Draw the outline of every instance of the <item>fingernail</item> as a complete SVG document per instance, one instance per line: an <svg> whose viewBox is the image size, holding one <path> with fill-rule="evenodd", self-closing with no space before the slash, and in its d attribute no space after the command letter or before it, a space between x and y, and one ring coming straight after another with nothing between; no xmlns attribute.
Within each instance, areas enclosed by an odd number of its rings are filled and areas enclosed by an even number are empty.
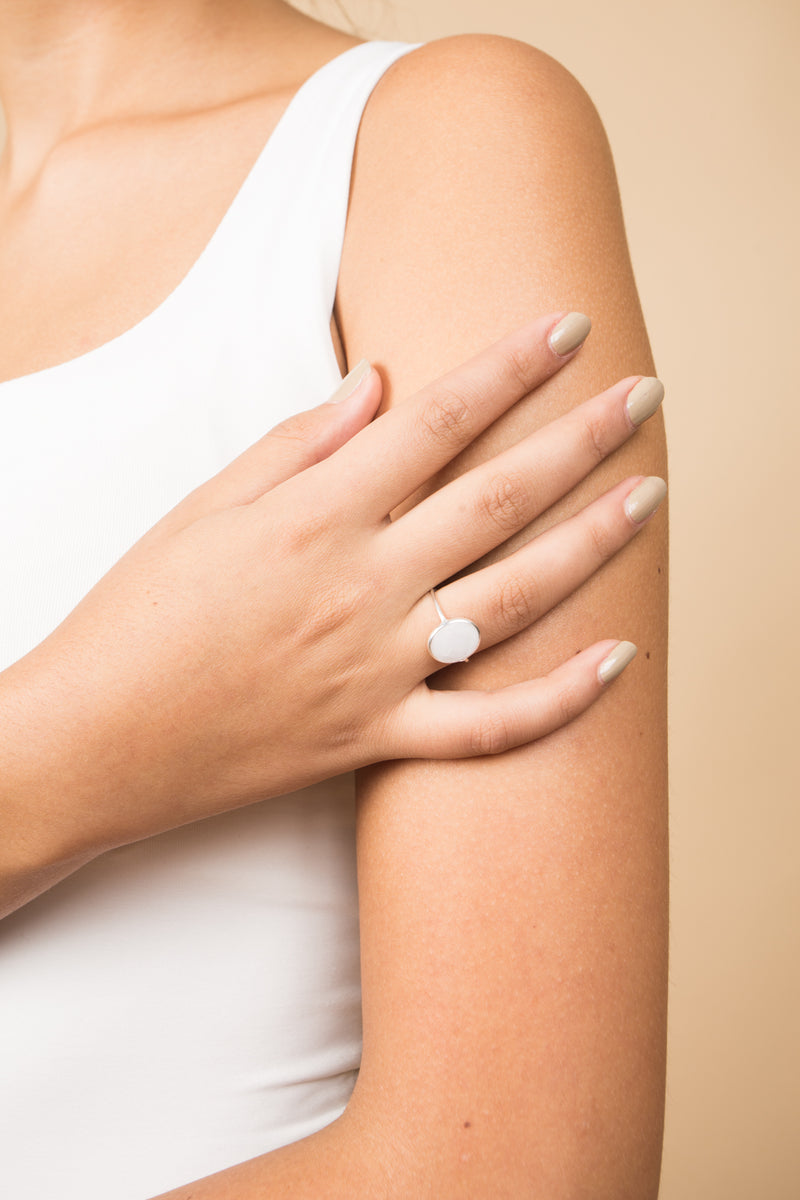
<svg viewBox="0 0 800 1200"><path fill-rule="evenodd" d="M550 334L548 339L551 349L558 355L563 357L577 349L585 340L591 329L591 319L582 313L572 312L559 321Z"/></svg>
<svg viewBox="0 0 800 1200"><path fill-rule="evenodd" d="M603 684L608 684L618 677L633 660L637 653L636 645L627 641L622 641L615 648L601 663L598 668L598 677Z"/></svg>
<svg viewBox="0 0 800 1200"><path fill-rule="evenodd" d="M364 381L371 371L371 364L365 357L345 376L336 392L331 397L328 403L340 403L350 397Z"/></svg>
<svg viewBox="0 0 800 1200"><path fill-rule="evenodd" d="M624 506L627 515L634 522L639 524L647 520L657 509L667 494L667 486L664 480L658 477L648 477L633 489L626 499Z"/></svg>
<svg viewBox="0 0 800 1200"><path fill-rule="evenodd" d="M644 377L633 388L629 394L626 403L627 413L633 425L638 427L656 412L663 400L664 394L664 387L660 380L654 377Z"/></svg>

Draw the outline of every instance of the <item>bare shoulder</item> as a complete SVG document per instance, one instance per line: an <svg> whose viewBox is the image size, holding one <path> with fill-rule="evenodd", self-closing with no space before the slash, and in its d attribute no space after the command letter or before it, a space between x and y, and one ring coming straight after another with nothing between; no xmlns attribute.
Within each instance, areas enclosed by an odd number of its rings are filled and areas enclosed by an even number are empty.
<svg viewBox="0 0 800 1200"><path fill-rule="evenodd" d="M383 77L366 109L360 139L366 147L376 137L386 149L373 157L376 170L386 169L394 162L396 168L430 171L432 154L437 172L459 163L465 170L482 161L514 166L542 162L555 151L565 167L583 160L593 146L592 166L603 160L610 165L606 135L593 102L579 81L553 57L522 41L499 36L479 34L455 36L432 41L402 56Z"/></svg>
<svg viewBox="0 0 800 1200"><path fill-rule="evenodd" d="M351 1115L385 1131L390 1162L404 1196L656 1196L663 1101L666 974L665 589L666 534L663 519L527 632L478 655L446 686L492 688L542 675L581 647L612 633L644 648L637 673L580 719L550 738L490 761L380 764L357 778L359 883L365 1052ZM445 476L484 460L623 377L654 372L626 245L613 165L596 107L573 76L545 53L510 39L472 35L429 43L398 60L373 90L359 134L337 302L348 362L367 356L382 372L385 404L401 401L534 315L577 310L591 315L592 335L574 360L502 417L448 467ZM655 419L514 541L518 546L628 477L665 473L663 428ZM396 1147L415 1147L398 1162Z"/></svg>
<svg viewBox="0 0 800 1200"><path fill-rule="evenodd" d="M515 39L483 34L448 37L419 46L395 62L377 85L365 109L357 144L337 310L347 353L382 353L400 311L411 313L424 283L427 303L445 307L457 299L464 336L447 341L439 327L437 347L442 365L456 365L464 356L523 322L530 315L531 289L520 268L536 270L543 311L579 305L602 321L603 307L592 293L611 276L633 290L614 164L603 124L585 88L564 66L543 51ZM471 323L464 301L469 295L486 299L480 319ZM427 381L403 377L403 389ZM434 365L429 356L422 356L420 368ZM630 371L646 370L646 364L630 363Z"/></svg>
<svg viewBox="0 0 800 1200"><path fill-rule="evenodd" d="M592 101L578 80L557 60L540 49L520 40L492 34L464 34L433 40L406 54L393 65L381 86L375 109L398 102L409 107L410 114L429 120L441 115L463 116L482 112L489 117L493 108L506 114L516 106L530 114L538 110L545 114L565 104L574 115L597 121Z"/></svg>

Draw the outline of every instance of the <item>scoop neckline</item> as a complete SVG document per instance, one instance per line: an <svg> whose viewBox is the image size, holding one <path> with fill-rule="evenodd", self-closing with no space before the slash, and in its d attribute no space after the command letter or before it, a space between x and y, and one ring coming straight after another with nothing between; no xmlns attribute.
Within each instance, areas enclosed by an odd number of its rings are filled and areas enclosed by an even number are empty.
<svg viewBox="0 0 800 1200"><path fill-rule="evenodd" d="M157 305L133 324L111 338L86 351L59 362L0 381L0 389L16 384L39 379L50 374L88 363L131 340L170 309L176 297L188 288L191 282L198 274L229 226L235 213L242 205L244 195L253 187L253 178L261 172L264 160L268 157L276 138L287 124L312 85L333 66L366 46L377 45L375 41L365 40L336 55L324 63L303 81L291 97L248 170L226 209L200 252L177 283Z"/></svg>

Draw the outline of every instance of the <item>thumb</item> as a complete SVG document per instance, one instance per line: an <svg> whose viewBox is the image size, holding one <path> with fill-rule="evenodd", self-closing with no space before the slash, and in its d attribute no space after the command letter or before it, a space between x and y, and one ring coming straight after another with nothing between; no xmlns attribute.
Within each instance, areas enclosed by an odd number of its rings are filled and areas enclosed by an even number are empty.
<svg viewBox="0 0 800 1200"><path fill-rule="evenodd" d="M266 454L270 461L272 483L264 492L303 470L328 457L362 428L375 416L380 401L382 390L380 378L367 359L362 359L345 377L330 399L316 408L294 414L272 429L252 450L268 443ZM281 440L289 444L279 446Z"/></svg>
<svg viewBox="0 0 800 1200"><path fill-rule="evenodd" d="M368 424L378 410L382 393L382 379L366 359L362 359L345 377L336 391L327 401L315 408L294 414L277 425L217 474L186 497L172 513L182 525L211 512L252 502L292 476L326 458Z"/></svg>

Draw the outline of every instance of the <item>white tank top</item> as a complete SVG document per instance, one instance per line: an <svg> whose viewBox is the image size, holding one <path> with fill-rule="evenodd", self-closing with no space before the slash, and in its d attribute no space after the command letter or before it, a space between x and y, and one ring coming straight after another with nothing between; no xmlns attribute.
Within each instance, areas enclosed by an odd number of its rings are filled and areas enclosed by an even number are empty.
<svg viewBox="0 0 800 1200"><path fill-rule="evenodd" d="M0 924L0 1194L22 1200L142 1200L312 1133L339 1116L349 1098L360 1061L360 987L352 775L107 853ZM330 333L357 129L370 92L387 68L414 45L374 41L352 48L317 71L297 92L209 243L177 288L149 316L113 340L66 363L0 384L0 511L14 515L0 526L0 669L42 640L127 549L172 506L287 415L326 400L341 379Z"/></svg>

